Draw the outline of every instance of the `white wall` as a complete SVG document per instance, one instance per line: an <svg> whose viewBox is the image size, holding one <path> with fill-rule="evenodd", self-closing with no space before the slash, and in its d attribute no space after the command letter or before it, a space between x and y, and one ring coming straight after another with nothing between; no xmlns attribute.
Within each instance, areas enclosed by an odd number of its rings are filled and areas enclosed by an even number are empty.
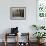
<svg viewBox="0 0 46 46"><path fill-rule="evenodd" d="M31 36L32 35L32 31L33 32L30 26L33 24L36 24L36 0L0 0L0 34L4 33L7 29L8 29L12 27L17 27L15 26L19 27L19 31L22 32L30 32ZM10 20L10 7L26 7L26 20ZM8 32L10 30L6 31Z"/></svg>

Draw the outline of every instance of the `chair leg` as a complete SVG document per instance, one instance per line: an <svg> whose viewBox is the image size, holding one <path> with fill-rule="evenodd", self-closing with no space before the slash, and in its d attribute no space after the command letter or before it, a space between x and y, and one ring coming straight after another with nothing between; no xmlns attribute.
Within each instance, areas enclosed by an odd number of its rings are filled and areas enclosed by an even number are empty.
<svg viewBox="0 0 46 46"><path fill-rule="evenodd" d="M7 34L5 34L5 40L4 43L5 41L5 46L7 46Z"/></svg>
<svg viewBox="0 0 46 46"><path fill-rule="evenodd" d="M5 43L5 46L7 46L7 42L5 41L4 45Z"/></svg>

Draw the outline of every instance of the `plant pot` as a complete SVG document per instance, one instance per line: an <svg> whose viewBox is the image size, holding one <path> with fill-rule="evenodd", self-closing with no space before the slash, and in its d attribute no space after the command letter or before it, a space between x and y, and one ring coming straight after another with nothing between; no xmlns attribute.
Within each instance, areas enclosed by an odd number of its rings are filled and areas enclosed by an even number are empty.
<svg viewBox="0 0 46 46"><path fill-rule="evenodd" d="M38 39L37 42L41 44L42 43L43 43L45 39Z"/></svg>
<svg viewBox="0 0 46 46"><path fill-rule="evenodd" d="M40 43L44 43L44 40L46 39L40 39Z"/></svg>

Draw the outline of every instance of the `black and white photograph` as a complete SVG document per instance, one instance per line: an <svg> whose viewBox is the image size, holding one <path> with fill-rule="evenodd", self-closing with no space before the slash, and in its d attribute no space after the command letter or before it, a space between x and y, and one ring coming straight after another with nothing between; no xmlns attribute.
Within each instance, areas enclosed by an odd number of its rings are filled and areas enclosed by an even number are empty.
<svg viewBox="0 0 46 46"><path fill-rule="evenodd" d="M10 10L10 19L13 20L22 20L26 19L26 8L24 7L11 7Z"/></svg>

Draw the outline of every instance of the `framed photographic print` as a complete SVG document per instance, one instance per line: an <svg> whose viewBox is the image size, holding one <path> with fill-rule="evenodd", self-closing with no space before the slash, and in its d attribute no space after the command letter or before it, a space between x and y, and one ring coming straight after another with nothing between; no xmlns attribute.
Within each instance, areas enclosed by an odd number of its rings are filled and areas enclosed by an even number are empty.
<svg viewBox="0 0 46 46"><path fill-rule="evenodd" d="M22 20L26 19L26 8L24 7L11 7L10 10L10 19L13 20Z"/></svg>

